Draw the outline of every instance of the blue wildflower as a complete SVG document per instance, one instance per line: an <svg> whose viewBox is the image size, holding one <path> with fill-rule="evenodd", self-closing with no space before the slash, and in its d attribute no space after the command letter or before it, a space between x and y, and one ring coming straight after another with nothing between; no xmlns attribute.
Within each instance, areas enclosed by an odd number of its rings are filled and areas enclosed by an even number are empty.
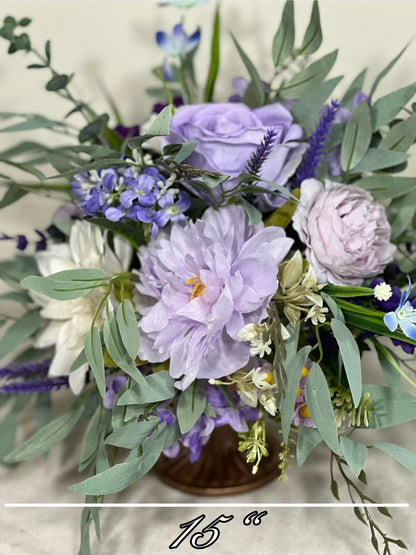
<svg viewBox="0 0 416 555"><path fill-rule="evenodd" d="M153 220L158 227L164 227L170 221L174 223L185 219L184 212L189 209L191 203L188 195L184 192L179 192L176 202L174 197L171 193L167 192L159 199L158 203L161 209L154 214Z"/></svg>
<svg viewBox="0 0 416 555"><path fill-rule="evenodd" d="M393 311L386 313L383 319L385 324L390 331L394 331L399 327L405 335L415 341L416 341L416 309L414 308L409 300L411 289L411 283L409 278L409 285L408 289L402 292L398 307Z"/></svg>
<svg viewBox="0 0 416 555"><path fill-rule="evenodd" d="M185 32L181 23L174 26L172 34L170 35L162 31L156 32L156 41L158 45L164 52L167 57L178 57L187 54L196 48L199 44L201 33L199 29L191 35L189 37Z"/></svg>

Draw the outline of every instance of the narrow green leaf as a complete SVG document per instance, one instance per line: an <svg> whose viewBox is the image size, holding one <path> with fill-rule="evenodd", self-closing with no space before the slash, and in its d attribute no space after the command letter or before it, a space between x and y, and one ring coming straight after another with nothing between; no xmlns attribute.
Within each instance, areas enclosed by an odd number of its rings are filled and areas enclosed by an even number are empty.
<svg viewBox="0 0 416 555"><path fill-rule="evenodd" d="M340 321L340 322L345 323L345 319L342 311L338 306L334 299L332 299L332 297L326 293L322 291L321 295L327 305L335 318Z"/></svg>
<svg viewBox="0 0 416 555"><path fill-rule="evenodd" d="M106 393L104 360L101 342L100 332L97 327L94 326L88 333L85 338L84 347L87 360L90 366L96 382L97 388L102 398Z"/></svg>
<svg viewBox="0 0 416 555"><path fill-rule="evenodd" d="M344 94L341 101L341 105L349 109L352 109L354 99L357 94L363 91L364 82L367 70L365 69L360 72L350 85Z"/></svg>
<svg viewBox="0 0 416 555"><path fill-rule="evenodd" d="M323 105L338 84L342 80L342 76L339 76L319 84L312 89L296 102L291 111L296 120L302 127L308 135L313 132L320 117L320 111Z"/></svg>
<svg viewBox="0 0 416 555"><path fill-rule="evenodd" d="M369 148L367 152L360 162L355 166L351 168L351 171L359 173L366 172L372 172L374 171L392 167L404 163L410 156L404 152L387 150L379 148L375 149Z"/></svg>
<svg viewBox="0 0 416 555"><path fill-rule="evenodd" d="M177 417L181 433L184 434L188 432L195 424L204 411L206 404L206 398L204 392L204 386L202 381L197 381L197 380L180 394L177 406Z"/></svg>
<svg viewBox="0 0 416 555"><path fill-rule="evenodd" d="M375 443L374 446L381 451L388 454L401 464L407 468L412 472L416 472L416 454L411 451L393 443Z"/></svg>
<svg viewBox="0 0 416 555"><path fill-rule="evenodd" d="M76 358L72 364L69 370L69 374L70 373L76 370L81 366L88 363L85 351L85 349L83 349L80 353Z"/></svg>
<svg viewBox="0 0 416 555"><path fill-rule="evenodd" d="M332 451L341 456L341 449L339 444L337 427L334 414L330 395L327 382L323 373L319 365L314 364L308 374L305 384L305 399L313 421L322 437Z"/></svg>
<svg viewBox="0 0 416 555"><path fill-rule="evenodd" d="M399 53L396 57L391 60L388 64L377 76L371 88L369 96L369 101L371 105L371 103L373 95L378 86L381 81L394 66L403 54L409 45L411 43L408 43Z"/></svg>
<svg viewBox="0 0 416 555"><path fill-rule="evenodd" d="M285 370L287 378L286 390L280 401L280 409L282 424L283 439L287 442L292 422L297 390L301 376L302 370L306 362L308 356L311 350L311 346L303 346L291 359L285 361Z"/></svg>
<svg viewBox="0 0 416 555"><path fill-rule="evenodd" d="M416 213L416 188L409 193L400 197L393 199L387 209L388 221L390 222L391 230L391 238L394 239L398 238L411 224Z"/></svg>
<svg viewBox="0 0 416 555"><path fill-rule="evenodd" d="M81 404L76 410L68 412L49 423L6 456L4 461L9 463L21 461L35 457L47 452L66 437L71 431L79 420L85 408Z"/></svg>
<svg viewBox="0 0 416 555"><path fill-rule="evenodd" d="M345 127L345 133L341 147L341 166L344 172L348 172L360 162L368 150L371 140L372 135L371 124L371 120L369 108L366 102L360 102L353 112Z"/></svg>
<svg viewBox="0 0 416 555"><path fill-rule="evenodd" d="M300 48L300 54L304 56L308 56L314 54L319 48L322 42L322 32L320 22L320 18L318 2L317 0L314 0L310 21L306 30L304 38L302 44Z"/></svg>
<svg viewBox="0 0 416 555"><path fill-rule="evenodd" d="M395 177L388 175L380 175L365 177L355 182L354 185L358 187L363 188L371 193L375 200L379 201L380 200L396 198L416 190L416 178L410 177Z"/></svg>
<svg viewBox="0 0 416 555"><path fill-rule="evenodd" d="M103 333L105 345L113 361L127 374L131 377L143 388L147 388L146 380L136 366L134 362L127 352L123 344L118 327L116 318L115 318L113 313L110 312L104 323L103 329Z"/></svg>
<svg viewBox="0 0 416 555"><path fill-rule="evenodd" d="M381 141L378 148L392 150L394 151L407 152L408 150L416 140L416 112L409 117L400 122L395 124L391 127L390 131Z"/></svg>
<svg viewBox="0 0 416 555"><path fill-rule="evenodd" d="M262 220L262 213L255 207L250 203L243 197L240 198L241 202L249 220L249 225L258 225Z"/></svg>
<svg viewBox="0 0 416 555"><path fill-rule="evenodd" d="M215 15L212 35L211 50L211 60L204 92L204 102L211 102L213 98L213 94L216 80L218 73L220 58L220 22L219 5L217 7Z"/></svg>
<svg viewBox="0 0 416 555"><path fill-rule="evenodd" d="M87 141L92 141L96 140L99 135L103 132L108 122L109 117L108 114L102 114L93 121L82 128L79 134L78 139L81 144Z"/></svg>
<svg viewBox="0 0 416 555"><path fill-rule="evenodd" d="M294 4L293 0L287 0L284 6L279 27L274 37L272 52L273 60L275 67L280 65L292 54L294 47L295 35Z"/></svg>
<svg viewBox="0 0 416 555"><path fill-rule="evenodd" d="M129 423L123 426L109 435L105 440L106 444L128 449L133 449L139 446L154 429L159 422L158 417L150 417L149 420Z"/></svg>
<svg viewBox="0 0 416 555"><path fill-rule="evenodd" d="M140 346L140 336L134 308L132 304L128 299L124 299L117 309L116 316L118 326L123 344L130 357L134 360L138 353Z"/></svg>
<svg viewBox="0 0 416 555"><path fill-rule="evenodd" d="M337 57L338 50L332 52L306 67L281 87L279 94L286 99L296 99L300 98L323 81L333 66Z"/></svg>
<svg viewBox="0 0 416 555"><path fill-rule="evenodd" d="M346 324L357 327L367 331L373 332L379 335L385 336L412 344L412 345L416 345L416 341L406 336L400 331L391 332L386 326L383 321L384 312L380 312L380 316L376 317L369 314L371 313L364 314L354 310L350 310L343 308Z"/></svg>
<svg viewBox="0 0 416 555"><path fill-rule="evenodd" d="M346 327L344 323L335 318L331 320L331 327L335 338L338 344L345 369L350 391L355 408L359 405L361 398L362 390L361 367L361 362L359 348L350 330Z"/></svg>
<svg viewBox="0 0 416 555"><path fill-rule="evenodd" d="M4 208L18 201L19 200L29 192L18 188L11 185L7 190L0 202L0 209Z"/></svg>
<svg viewBox="0 0 416 555"><path fill-rule="evenodd" d="M192 142L188 142L181 145L179 150L175 156L173 160L179 164L180 164L186 160L199 144L198 141L190 141Z"/></svg>
<svg viewBox="0 0 416 555"><path fill-rule="evenodd" d="M246 54L237 41L235 37L231 34L232 39L247 70L251 78L253 85L255 93L256 105L261 107L265 101L265 94L263 84L261 79L254 65L250 59Z"/></svg>
<svg viewBox="0 0 416 555"><path fill-rule="evenodd" d="M33 114L34 115L15 114L26 119L25 121L14 124L1 129L0 128L0 133L4 133L34 130L44 128L51 128L55 127L62 126L62 123L55 121L53 121L41 115Z"/></svg>
<svg viewBox="0 0 416 555"><path fill-rule="evenodd" d="M4 460L7 455L15 449L16 437L17 432L18 416L16 412L12 410L6 417L1 420L0 425L0 434L1 438L0 447L0 461L5 462Z"/></svg>
<svg viewBox="0 0 416 555"><path fill-rule="evenodd" d="M326 285L322 290L328 295L342 298L368 296L373 296L374 292L373 288L366 287L350 286L346 286Z"/></svg>
<svg viewBox="0 0 416 555"><path fill-rule="evenodd" d="M368 453L367 447L363 443L357 442L352 440L346 436L341 436L340 440L343 456L354 475L358 478L366 461Z"/></svg>
<svg viewBox="0 0 416 555"><path fill-rule="evenodd" d="M400 111L412 98L416 92L416 83L412 83L412 84L397 90L382 97L377 100L372 107L371 111L372 123L372 128L374 132L381 127L391 122Z"/></svg>
<svg viewBox="0 0 416 555"><path fill-rule="evenodd" d="M49 40L47 40L45 44L45 56L49 64L51 61L51 41Z"/></svg>
<svg viewBox="0 0 416 555"><path fill-rule="evenodd" d="M105 277L105 272L101 269L83 269L70 270L54 273L47 277L35 276L26 276L19 284L24 287L58 300L68 300L78 298L87 294L92 288L100 285Z"/></svg>
<svg viewBox="0 0 416 555"><path fill-rule="evenodd" d="M38 311L32 311L27 313L19 319L14 322L5 332L0 340L0 360L2 358L35 334L40 328L44 322Z"/></svg>
<svg viewBox="0 0 416 555"><path fill-rule="evenodd" d="M416 397L398 388L393 388L385 386L365 384L363 387L363 392L368 392L372 403L371 406L374 410L371 412L372 420L367 428L384 428L410 421L416 420Z"/></svg>
<svg viewBox="0 0 416 555"><path fill-rule="evenodd" d="M318 430L314 428L309 428L300 423L298 432L296 456L298 465L301 466L305 461L311 452L322 440L322 438Z"/></svg>
<svg viewBox="0 0 416 555"><path fill-rule="evenodd" d="M52 412L51 395L48 391L47 393L38 393L36 397L35 407L34 411L34 415L36 424L36 429L39 430L49 423L53 418Z"/></svg>
<svg viewBox="0 0 416 555"><path fill-rule="evenodd" d="M170 104L159 113L153 122L146 134L140 137L136 138L132 138L127 141L129 148L134 149L141 146L145 142L150 139L157 136L168 136L170 132L170 122L172 114L173 106Z"/></svg>
<svg viewBox="0 0 416 555"><path fill-rule="evenodd" d="M122 490L139 479L151 469L158 459L165 445L166 439L166 427L163 427L143 442L143 456L132 458L125 462L116 465L101 473L91 477L80 483L70 486L69 489L77 493L81 493L93 495L105 495L118 492Z"/></svg>
<svg viewBox="0 0 416 555"><path fill-rule="evenodd" d="M333 479L332 478L330 488L333 495L337 500L340 500L338 489L338 485L336 481Z"/></svg>
<svg viewBox="0 0 416 555"><path fill-rule="evenodd" d="M102 403L100 402L89 422L84 436L79 466L79 471L84 470L92 461L99 448L101 437L101 427L103 420L103 414L104 410Z"/></svg>
<svg viewBox="0 0 416 555"><path fill-rule="evenodd" d="M390 387L399 387L400 381L400 377L403 372L398 361L397 357L388 349L378 341L374 339L373 343L376 349L380 366L382 370L386 383Z"/></svg>
<svg viewBox="0 0 416 555"><path fill-rule="evenodd" d="M45 157L48 161L58 173L62 173L74 170L74 165L70 163L66 157L57 155L53 153L49 152L45 152Z"/></svg>
<svg viewBox="0 0 416 555"><path fill-rule="evenodd" d="M158 402L173 398L177 390L175 389L174 384L175 380L171 378L168 372L164 370L147 376L145 380L147 387L143 388L139 385L135 385L123 393L119 398L117 402L117 406L124 405L141 405Z"/></svg>

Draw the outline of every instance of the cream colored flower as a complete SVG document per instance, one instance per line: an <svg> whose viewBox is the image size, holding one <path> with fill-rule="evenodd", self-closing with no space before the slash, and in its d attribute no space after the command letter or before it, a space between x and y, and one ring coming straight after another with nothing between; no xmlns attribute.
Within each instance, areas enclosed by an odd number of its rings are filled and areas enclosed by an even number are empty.
<svg viewBox="0 0 416 555"><path fill-rule="evenodd" d="M62 301L51 299L43 295L33 293L33 298L42 307L40 315L50 321L36 338L35 347L40 348L55 347L55 354L49 370L49 375L54 376L68 375L70 367L82 350L86 336L90 328L98 306L105 292L105 288L95 288L83 297L72 300ZM128 271L132 255L132 248L126 241L116 236L114 240L114 251L110 249L98 227L84 221L76 221L72 227L68 243L55 244L35 255L41 276L46 276L61 271L82 268L102 268L108 276ZM84 364L69 374L70 388L77 394L82 390L88 365ZM101 328L103 322L104 308L97 318L96 325ZM110 300L116 301L114 297Z"/></svg>
<svg viewBox="0 0 416 555"><path fill-rule="evenodd" d="M390 299L393 293L392 294L392 289L390 285L384 282L377 284L374 288L374 296L377 300L382 301L386 301Z"/></svg>

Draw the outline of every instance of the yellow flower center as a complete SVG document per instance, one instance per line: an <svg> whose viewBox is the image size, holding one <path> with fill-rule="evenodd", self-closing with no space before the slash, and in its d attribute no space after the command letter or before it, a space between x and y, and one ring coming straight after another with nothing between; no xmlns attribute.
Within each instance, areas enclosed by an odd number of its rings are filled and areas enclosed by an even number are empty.
<svg viewBox="0 0 416 555"><path fill-rule="evenodd" d="M297 389L296 398L297 396L298 398L301 393L301 389L299 386Z"/></svg>
<svg viewBox="0 0 416 555"><path fill-rule="evenodd" d="M194 284L193 287L190 299L192 300L196 297L197 297L201 296L204 289L205 289L205 285L201 282L200 276L196 276L196 277L191 278L186 281L186 284Z"/></svg>
<svg viewBox="0 0 416 555"><path fill-rule="evenodd" d="M301 377L306 377L308 375L309 371L309 369L308 368L304 366L302 370Z"/></svg>
<svg viewBox="0 0 416 555"><path fill-rule="evenodd" d="M306 404L299 409L299 413L302 417L303 418L310 418L311 416L311 415L307 406Z"/></svg>
<svg viewBox="0 0 416 555"><path fill-rule="evenodd" d="M271 385L275 384L274 383L274 377L272 372L263 372L264 380L265 381Z"/></svg>

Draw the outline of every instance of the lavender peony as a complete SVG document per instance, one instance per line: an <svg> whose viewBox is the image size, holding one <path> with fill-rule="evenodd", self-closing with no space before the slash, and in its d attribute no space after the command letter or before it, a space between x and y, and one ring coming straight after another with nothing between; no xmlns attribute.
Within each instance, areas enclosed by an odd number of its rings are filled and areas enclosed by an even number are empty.
<svg viewBox="0 0 416 555"><path fill-rule="evenodd" d="M171 119L171 135L163 141L171 144L191 141L198 141L197 147L187 159L187 163L205 170L214 171L231 177L224 184L225 189L233 187L236 183L238 175L246 171L249 160L261 143L268 130L274 130L276 134L270 154L262 165L260 175L265 179L282 186L286 185L289 179L294 173L301 160L304 151L307 145L298 142L302 135L302 130L299 125L293 124L290 112L283 106L277 103L253 109L241 103L230 102L214 104L188 105L180 107ZM259 209L268 210L281 205L286 199L280 196L268 194L262 194L258 196ZM214 195L219 196L219 188L213 190ZM269 188L265 184L261 183L262 187Z"/></svg>
<svg viewBox="0 0 416 555"><path fill-rule="evenodd" d="M307 246L306 256L315 272L319 282L340 285L360 285L364 278L372 277L382 272L386 264L391 261L396 247L389 242L390 236L390 226L387 220L383 206L373 200L372 196L366 191L357 187L343 185L326 180L325 185L316 179L308 179L302 182L300 202L293 217L293 226L302 241Z"/></svg>
<svg viewBox="0 0 416 555"><path fill-rule="evenodd" d="M260 323L265 316L267 306L277 288L277 267L289 250L293 241L285 236L283 229L276 227L250 226L242 206L230 205L218 210L208 209L199 221L175 224L169 233L163 231L145 247L140 248L138 254L141 265L136 303L137 309L143 316L139 323L142 339L139 357L150 362L159 362L170 359L170 373L173 378L184 378L177 386L184 389L196 378L217 378L225 376L245 366L250 357L250 346L238 339L238 333L246 323Z"/></svg>

